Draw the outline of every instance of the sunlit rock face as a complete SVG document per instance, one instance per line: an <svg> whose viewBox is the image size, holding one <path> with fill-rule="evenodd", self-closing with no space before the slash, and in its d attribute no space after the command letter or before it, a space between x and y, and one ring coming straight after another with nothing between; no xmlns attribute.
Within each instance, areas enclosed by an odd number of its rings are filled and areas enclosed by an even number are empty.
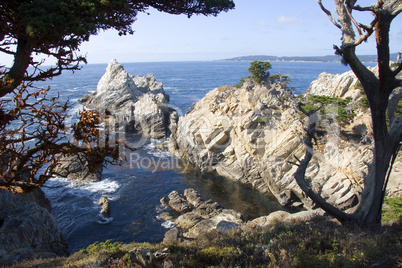
<svg viewBox="0 0 402 268"><path fill-rule="evenodd" d="M121 64L115 60L111 60L108 65L105 73L99 81L96 92L85 96L80 100L89 108L96 109L103 114L110 127L117 128L116 131L122 131L128 133L138 133L149 137L158 139L165 138L168 131L169 119L169 115L172 110L168 108L168 96L164 91L163 86L161 82L157 82L154 76L150 74L145 76L133 75L126 72Z"/></svg>
<svg viewBox="0 0 402 268"><path fill-rule="evenodd" d="M298 167L291 163L297 162L295 157L302 159L306 150L302 142L306 118L302 116L297 107L299 101L283 81L272 79L261 85L247 80L241 88L225 86L214 89L194 105L192 109L178 120L177 129L170 137L169 150L176 155L190 162L201 171L214 171L227 178L250 184L262 192L272 192L283 205L294 206L303 205L308 208L313 208L314 204L304 195L292 176ZM370 163L372 158L371 127L370 115L356 108L356 117L350 125L346 126L346 132L358 138L348 139L337 122L321 121L326 134L318 142L313 159L310 163L306 176L311 182L311 186L329 202L344 210L352 209L358 202L364 176L368 169L366 163ZM319 86L317 80L309 92L316 94L325 94L329 92L331 96L350 96L355 103L361 96L360 90L355 86L356 82L349 72L343 77L336 77L336 81L332 83L320 76L320 80L325 82L325 86ZM389 193L397 191L399 186L390 186ZM353 133L360 130L360 134ZM339 89L340 84L344 87Z"/></svg>

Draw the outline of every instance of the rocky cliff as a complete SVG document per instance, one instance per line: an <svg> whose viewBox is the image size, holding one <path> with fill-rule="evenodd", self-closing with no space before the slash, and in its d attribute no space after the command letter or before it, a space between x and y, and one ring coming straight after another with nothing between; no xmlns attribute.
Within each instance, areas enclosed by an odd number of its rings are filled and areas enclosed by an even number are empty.
<svg viewBox="0 0 402 268"><path fill-rule="evenodd" d="M61 233L54 218L50 213L50 203L39 188L32 193L28 194L12 194L4 190L0 190L0 266L15 263L27 259L51 258L61 256L67 256L68 252Z"/></svg>
<svg viewBox="0 0 402 268"><path fill-rule="evenodd" d="M111 60L108 65L105 73L100 80L97 86L97 91L85 96L80 100L89 108L98 110L112 120L109 124L117 127L117 131L123 131L127 133L140 133L146 136L158 139L166 137L168 129L169 119L168 95L164 93L162 83L156 81L155 77L151 74L144 76L133 75L126 72L121 64L115 60Z"/></svg>
<svg viewBox="0 0 402 268"><path fill-rule="evenodd" d="M304 195L293 178L296 167L290 163L295 161L294 155L299 158L303 157L305 149L301 142L304 134L304 125L305 120L296 107L298 101L284 82L272 79L263 85L257 84L249 80L240 88L229 86L220 87L211 91L202 99L185 115L178 120L176 132L172 133L168 149L178 156L190 162L202 171L214 171L227 178L251 184L262 192L270 191L276 196L282 205L304 206L310 208L314 205ZM330 120L322 120L322 126L327 134L320 139L316 150L318 150L310 164L307 175L310 179L312 187L331 203L345 210L357 205L364 173L368 171L366 163L371 161L370 119L366 112L358 110L355 118L344 132L338 123ZM356 87L356 80L349 72L339 77L326 74L320 76L321 81L314 82L308 92L336 96L351 96L355 104L361 96ZM401 195L400 185L389 185L389 193ZM394 169L393 182L400 176L400 159ZM361 130L360 135L355 135L356 130ZM345 87L340 89L340 84Z"/></svg>

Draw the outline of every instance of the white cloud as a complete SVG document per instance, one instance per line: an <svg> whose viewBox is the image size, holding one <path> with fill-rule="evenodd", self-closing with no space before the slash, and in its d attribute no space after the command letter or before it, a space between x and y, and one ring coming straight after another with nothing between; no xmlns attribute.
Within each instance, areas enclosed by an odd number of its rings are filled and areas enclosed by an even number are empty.
<svg viewBox="0 0 402 268"><path fill-rule="evenodd" d="M280 23L285 23L296 24L300 24L304 22L305 21L301 18L294 17L283 15L278 17L277 17L276 21Z"/></svg>
<svg viewBox="0 0 402 268"><path fill-rule="evenodd" d="M268 26L268 23L266 21L262 20L260 21L258 21L254 24L258 27L263 27Z"/></svg>

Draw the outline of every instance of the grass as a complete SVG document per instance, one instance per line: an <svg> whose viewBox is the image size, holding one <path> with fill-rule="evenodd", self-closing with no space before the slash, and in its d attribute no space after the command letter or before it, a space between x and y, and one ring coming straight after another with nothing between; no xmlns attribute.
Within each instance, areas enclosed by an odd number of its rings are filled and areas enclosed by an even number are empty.
<svg viewBox="0 0 402 268"><path fill-rule="evenodd" d="M402 263L401 253L402 249L401 243L402 225L400 214L397 215L398 221L391 225L385 225L380 228L374 229L363 228L355 226L341 226L332 221L325 220L320 217L308 222L297 223L293 225L277 224L264 229L260 229L248 232L238 230L227 233L213 231L202 236L198 239L178 244L144 244L134 243L128 244L105 242L92 244L85 249L73 254L67 258L29 261L15 267L136 267L131 261L128 252L135 247L148 247L152 252L167 247L170 253L164 262L172 267L313 267L369 267L373 265L377 267L401 267ZM387 199L392 215L396 211L401 212L401 198Z"/></svg>
<svg viewBox="0 0 402 268"><path fill-rule="evenodd" d="M396 197L394 198L386 198L384 201L385 205L383 207L382 215L382 219L383 223L392 222L399 221L397 220L402 220L402 197Z"/></svg>

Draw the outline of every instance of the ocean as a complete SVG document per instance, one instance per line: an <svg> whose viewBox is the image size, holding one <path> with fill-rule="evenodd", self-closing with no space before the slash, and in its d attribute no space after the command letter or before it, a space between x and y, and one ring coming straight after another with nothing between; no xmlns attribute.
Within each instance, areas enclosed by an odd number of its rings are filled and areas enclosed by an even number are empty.
<svg viewBox="0 0 402 268"><path fill-rule="evenodd" d="M52 206L52 211L68 245L69 251L74 252L98 241L145 242L160 242L168 228L173 227L171 222L163 220L157 216L165 210L158 201L175 189L181 194L185 188L193 188L199 192L205 200L211 199L220 203L223 207L238 210L248 220L283 209L272 196L255 191L252 187L228 180L214 174L183 174L178 171L178 161L168 153L153 149L153 145L161 141L150 140L129 157L129 162L122 166L109 166L103 170L101 181L87 184L72 183L62 178L55 178L48 181L43 189ZM134 75L153 74L158 81L163 83L164 89L170 97L170 105L176 108L181 116L188 111L193 104L214 88L225 85L235 85L243 77L248 76L249 62L154 62L150 63L123 63L125 70ZM69 100L70 108L69 112L74 118L81 107L78 101L83 95L96 90L97 83L105 71L107 64L89 64L74 73L67 72L42 85L49 85L51 89L50 94L56 95L59 91L61 101ZM272 62L271 75L276 73L290 75L290 87L298 95L308 88L310 83L322 72L333 73L342 73L350 69L338 63L284 62ZM97 202L102 195L106 195L110 200L111 214L109 218L105 218L99 214L100 208ZM154 167L160 163L165 163L166 168L155 170Z"/></svg>

